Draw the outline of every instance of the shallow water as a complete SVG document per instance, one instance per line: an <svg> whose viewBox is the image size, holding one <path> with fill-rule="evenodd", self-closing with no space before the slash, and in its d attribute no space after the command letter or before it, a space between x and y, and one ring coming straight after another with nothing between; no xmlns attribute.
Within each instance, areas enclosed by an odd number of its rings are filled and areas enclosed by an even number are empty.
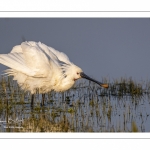
<svg viewBox="0 0 150 150"><path fill-rule="evenodd" d="M8 86L7 81L0 85L0 93L1 91L0 100L0 132L150 132L150 98L148 93L138 95L136 94L125 93L122 95L115 94L109 89L103 89L98 87L94 84L89 84L85 86L81 84L74 88L64 93L60 93L52 92L46 94L45 105L43 106L40 105L42 99L40 94L36 94L33 109L30 105L31 97L29 93L21 91L20 89L14 81L10 81Z"/></svg>

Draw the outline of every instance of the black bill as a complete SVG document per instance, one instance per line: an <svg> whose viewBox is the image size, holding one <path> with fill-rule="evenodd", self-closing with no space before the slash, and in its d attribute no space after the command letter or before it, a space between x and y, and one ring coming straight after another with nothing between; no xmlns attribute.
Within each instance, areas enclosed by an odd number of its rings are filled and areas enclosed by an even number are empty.
<svg viewBox="0 0 150 150"><path fill-rule="evenodd" d="M108 84L105 84L95 80L96 79L93 79L88 76L83 72L81 72L80 75L81 77L89 80L92 81L105 88L108 88Z"/></svg>

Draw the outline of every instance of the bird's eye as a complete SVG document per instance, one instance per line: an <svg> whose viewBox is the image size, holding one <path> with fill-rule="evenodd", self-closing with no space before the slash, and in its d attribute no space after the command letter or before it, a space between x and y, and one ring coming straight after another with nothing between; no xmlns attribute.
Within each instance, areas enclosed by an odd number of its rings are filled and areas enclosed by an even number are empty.
<svg viewBox="0 0 150 150"><path fill-rule="evenodd" d="M77 74L78 75L79 75L78 71Z"/></svg>

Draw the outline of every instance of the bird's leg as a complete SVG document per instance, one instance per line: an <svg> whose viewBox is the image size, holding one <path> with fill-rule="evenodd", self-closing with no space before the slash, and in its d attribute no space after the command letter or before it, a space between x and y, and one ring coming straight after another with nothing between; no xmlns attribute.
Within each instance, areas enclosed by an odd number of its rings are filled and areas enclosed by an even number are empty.
<svg viewBox="0 0 150 150"><path fill-rule="evenodd" d="M44 106L45 96L45 94L42 94L42 100L41 105Z"/></svg>
<svg viewBox="0 0 150 150"><path fill-rule="evenodd" d="M33 107L34 101L34 94L32 94L31 97L31 107Z"/></svg>

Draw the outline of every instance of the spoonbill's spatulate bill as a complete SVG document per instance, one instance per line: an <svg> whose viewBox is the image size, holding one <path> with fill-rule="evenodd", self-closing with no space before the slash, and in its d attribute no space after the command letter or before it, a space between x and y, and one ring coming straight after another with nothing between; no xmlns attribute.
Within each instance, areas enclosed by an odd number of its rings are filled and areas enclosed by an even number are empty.
<svg viewBox="0 0 150 150"><path fill-rule="evenodd" d="M19 45L15 46L10 53L6 54L0 54L0 63L4 65L9 67L10 69L5 70L5 74L8 75L14 76L13 80L17 80L17 82L22 89L26 91L30 91L32 95L33 94L35 93L37 89L39 89L39 93L43 94L47 92L52 90L56 91L61 92L65 91L71 88L74 84L76 80L81 78L85 78L94 82L105 88L108 88L108 84L104 84L93 79L89 77L84 73L83 73L82 69L71 62L70 61L66 54L63 53L58 51L53 48L46 45L40 42L36 43L38 42L28 41L30 42L24 42ZM34 97L33 95L32 98ZM33 103L33 98L32 101Z"/></svg>

